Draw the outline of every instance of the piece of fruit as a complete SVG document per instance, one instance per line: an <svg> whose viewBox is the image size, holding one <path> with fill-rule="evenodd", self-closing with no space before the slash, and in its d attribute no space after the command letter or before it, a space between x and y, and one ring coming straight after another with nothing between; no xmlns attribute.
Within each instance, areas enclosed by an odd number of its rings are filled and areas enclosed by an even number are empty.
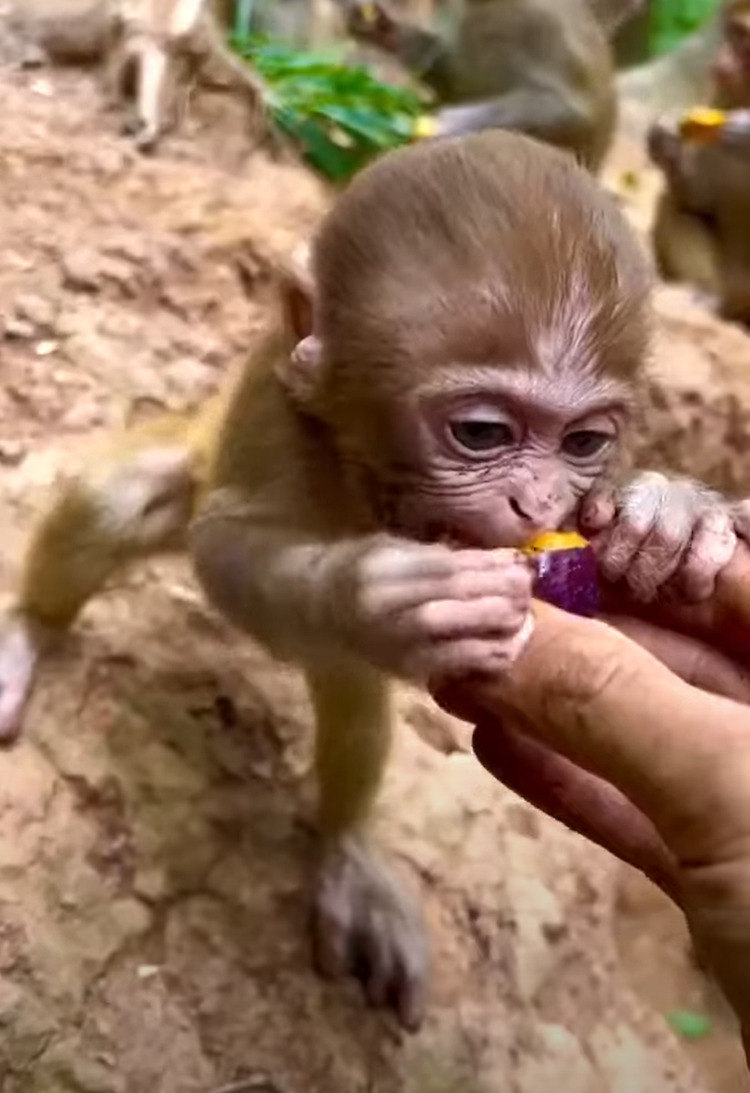
<svg viewBox="0 0 750 1093"><path fill-rule="evenodd" d="M424 115L415 119L413 131L413 139L417 140L430 138L435 136L437 132L437 121L432 117L428 115Z"/></svg>
<svg viewBox="0 0 750 1093"><path fill-rule="evenodd" d="M683 117L680 126L680 132L683 138L698 143L709 143L717 137L727 120L726 112L712 108L699 107L688 111Z"/></svg>
<svg viewBox="0 0 750 1093"><path fill-rule="evenodd" d="M588 617L598 614L600 604L599 599L598 574L596 560L590 544L576 532L544 532L525 545L524 552L535 558L537 574L534 593L538 598L572 614Z"/></svg>

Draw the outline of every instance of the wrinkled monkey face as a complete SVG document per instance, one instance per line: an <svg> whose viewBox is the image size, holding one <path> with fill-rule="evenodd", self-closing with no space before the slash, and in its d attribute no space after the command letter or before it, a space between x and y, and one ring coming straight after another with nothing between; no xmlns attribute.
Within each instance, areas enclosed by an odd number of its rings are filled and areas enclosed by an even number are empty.
<svg viewBox="0 0 750 1093"><path fill-rule="evenodd" d="M445 539L486 548L520 546L539 531L575 526L580 500L620 457L629 413L629 393L623 386L592 375L553 376L535 371L485 367L447 369L394 408L391 423L394 464L380 473L382 517L391 530L423 540Z"/></svg>

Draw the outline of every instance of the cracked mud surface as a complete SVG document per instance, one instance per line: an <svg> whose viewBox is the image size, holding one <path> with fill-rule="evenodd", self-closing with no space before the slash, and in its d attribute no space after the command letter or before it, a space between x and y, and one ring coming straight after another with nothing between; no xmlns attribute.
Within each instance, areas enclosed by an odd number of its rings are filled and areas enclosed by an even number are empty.
<svg viewBox="0 0 750 1093"><path fill-rule="evenodd" d="M618 871L609 858L542 817L493 783L465 752L466 734L419 696L403 692L400 734L381 810L382 842L425 903L433 942L434 978L429 1019L420 1035L405 1038L387 1017L368 1011L355 985L322 983L308 968L305 884L310 857L309 710L298 678L231 632L205 608L180 560L141 567L88 610L75 634L42 675L22 744L0 758L0 1093L211 1093L246 1078L262 1093L659 1093L739 1090L733 1041L719 1040L734 1085L725 1084L702 1047L689 1058L653 1007L663 1004L649 983L632 977L634 953L646 965L667 949L686 951L677 923L660 936L648 900L615 898ZM86 434L158 409L197 405L265 321L269 270L315 222L327 198L302 171L241 157L238 142L202 131L171 141L157 160L141 160L116 138L94 108L90 82L67 73L18 78L0 72L1 291L0 498L3 531L2 578L8 588L30 517L64 459L84 457ZM645 452L723 486L743 488L750 431L747 335L711 320L682 293L664 290L659 299L659 339ZM653 929L654 949L643 952L643 931Z"/></svg>

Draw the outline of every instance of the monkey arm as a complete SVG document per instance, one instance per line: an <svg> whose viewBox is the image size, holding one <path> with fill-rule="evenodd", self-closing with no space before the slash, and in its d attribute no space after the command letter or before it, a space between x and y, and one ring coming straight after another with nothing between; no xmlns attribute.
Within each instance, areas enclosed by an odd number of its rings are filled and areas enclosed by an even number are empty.
<svg viewBox="0 0 750 1093"><path fill-rule="evenodd" d="M364 4L356 0L348 0L346 6L348 31L359 41L371 44L396 57L409 72L432 89L441 101L448 101L452 98L453 78L451 53L445 41L436 33L402 20L384 3Z"/></svg>
<svg viewBox="0 0 750 1093"><path fill-rule="evenodd" d="M316 657L341 656L343 651L336 632L335 615L331 610L333 573L342 563L348 544L326 542L303 526L297 527L274 502L265 503L236 488L216 489L200 508L189 532L189 545L196 572L212 601L234 624L261 640L278 658L306 663L313 652Z"/></svg>
<svg viewBox="0 0 750 1093"><path fill-rule="evenodd" d="M556 89L534 87L517 89L493 100L444 108L437 113L438 136L455 136L477 130L494 128L513 129L553 144L568 147L583 147L587 143L591 127L591 118L587 109Z"/></svg>
<svg viewBox="0 0 750 1093"><path fill-rule="evenodd" d="M446 43L439 35L414 25L401 22L396 28L391 52L396 56L412 75L419 79L432 90L440 101L450 101L453 96L454 76L451 53Z"/></svg>

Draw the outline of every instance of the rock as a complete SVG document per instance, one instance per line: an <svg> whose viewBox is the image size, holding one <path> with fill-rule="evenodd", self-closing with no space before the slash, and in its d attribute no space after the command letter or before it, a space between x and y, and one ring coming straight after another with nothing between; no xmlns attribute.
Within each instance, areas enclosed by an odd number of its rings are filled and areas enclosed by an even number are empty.
<svg viewBox="0 0 750 1093"><path fill-rule="evenodd" d="M65 284L73 290L85 292L94 292L100 288L101 266L101 256L96 252L88 248L77 248L63 254L61 258L61 265Z"/></svg>
<svg viewBox="0 0 750 1093"><path fill-rule="evenodd" d="M39 332L50 331L54 329L56 313L53 304L45 298L31 293L25 293L16 298L14 305L15 313L19 320L28 322Z"/></svg>

